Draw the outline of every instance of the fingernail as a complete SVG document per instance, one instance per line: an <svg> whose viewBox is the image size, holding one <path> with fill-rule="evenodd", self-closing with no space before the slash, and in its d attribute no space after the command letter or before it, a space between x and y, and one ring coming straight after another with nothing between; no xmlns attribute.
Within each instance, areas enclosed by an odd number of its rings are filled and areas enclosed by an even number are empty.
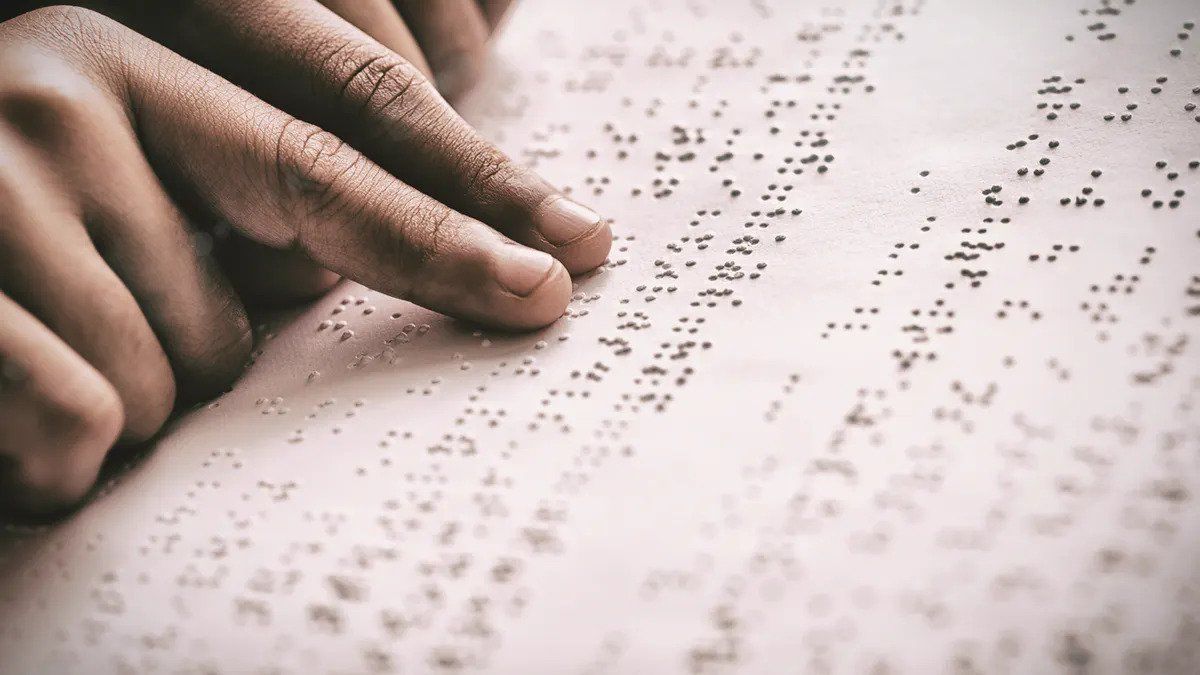
<svg viewBox="0 0 1200 675"><path fill-rule="evenodd" d="M526 297L536 291L551 274L556 261L548 254L519 245L505 245L503 257L496 271L497 281L507 290L517 296Z"/></svg>
<svg viewBox="0 0 1200 675"><path fill-rule="evenodd" d="M556 246L563 246L595 230L601 219L596 212L563 196L555 196L546 203L537 217L537 229L548 242Z"/></svg>

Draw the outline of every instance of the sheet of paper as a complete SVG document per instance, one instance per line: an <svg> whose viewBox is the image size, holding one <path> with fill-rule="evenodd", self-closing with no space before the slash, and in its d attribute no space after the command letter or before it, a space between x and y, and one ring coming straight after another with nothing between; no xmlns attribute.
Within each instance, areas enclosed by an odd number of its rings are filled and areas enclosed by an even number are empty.
<svg viewBox="0 0 1200 675"><path fill-rule="evenodd" d="M525 0L498 44L494 70L462 111L501 146L612 219L616 239L609 264L578 281L567 316L537 335L508 335L466 326L349 283L307 309L262 327L256 362L229 395L179 418L152 449L67 522L49 529L8 528L0 545L0 672L968 673L1195 673L1200 659L1200 197L1200 9L1193 0L958 1Z"/></svg>

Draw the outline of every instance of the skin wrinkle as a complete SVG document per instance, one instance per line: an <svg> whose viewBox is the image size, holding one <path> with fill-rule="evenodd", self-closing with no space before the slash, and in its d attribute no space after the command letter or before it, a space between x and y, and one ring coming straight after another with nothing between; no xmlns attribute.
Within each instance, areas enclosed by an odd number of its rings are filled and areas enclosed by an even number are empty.
<svg viewBox="0 0 1200 675"><path fill-rule="evenodd" d="M357 169L365 159L353 151L349 158L341 162L344 166L338 168L334 174L323 180L319 184L328 186L319 190L316 196L320 197L310 210L309 219L322 220L321 214L337 214L338 210L331 208L344 203L346 191L337 188L343 178ZM334 154L340 154L338 150L334 150ZM328 161L333 161L332 156ZM331 218L327 220L335 220Z"/></svg>
<svg viewBox="0 0 1200 675"><path fill-rule="evenodd" d="M345 92L347 84L353 82L353 75L360 70L362 61L369 62L378 54L372 54L361 60L354 57L355 52L364 50L364 44L349 37L340 37L335 40L339 43L330 53L320 58L313 69L308 73L311 79L311 91L332 109L326 114L336 114L336 105L339 98L330 98L330 87L340 87L339 95ZM344 65L352 69L352 75L345 77L338 77ZM339 64L337 59L344 57ZM333 37L325 40L334 41ZM302 57L304 63L308 61ZM344 56L348 52L349 56Z"/></svg>
<svg viewBox="0 0 1200 675"><path fill-rule="evenodd" d="M445 120L449 116L446 112L428 104L430 83L421 75L420 79L414 78L400 93L396 100L405 100L404 94L412 93L408 98L410 105L395 112L382 116L384 124L381 128L381 135L385 134L389 141L402 145L414 140L411 129L420 129L427 118L432 117Z"/></svg>
<svg viewBox="0 0 1200 675"><path fill-rule="evenodd" d="M479 196L490 191L493 179L502 173L511 175L503 158L485 148L478 148L476 155L470 157L461 168L464 174L469 175L466 184L472 193ZM480 201L486 202L488 200L480 199ZM503 189L502 183L498 188Z"/></svg>
<svg viewBox="0 0 1200 675"><path fill-rule="evenodd" d="M376 75L374 85L361 103L358 113L365 117L369 111L375 116L388 117L386 112L394 103L407 95L418 82L418 78L422 77L419 72L411 72L408 77L398 77L392 76L396 71L410 66L402 61L397 61L389 64ZM395 82L399 81L399 85L388 87L392 90L386 102L372 108L371 104L376 95L385 83ZM363 137L370 142L370 133Z"/></svg>
<svg viewBox="0 0 1200 675"><path fill-rule="evenodd" d="M419 292L418 284L422 278L418 271L431 261L423 255L419 249L406 243L406 233L382 227L373 227L367 233L372 245L384 250L393 252L392 258L396 260L396 273L390 276L387 283L398 298L411 298ZM422 206L420 198L415 194L404 198L389 194L386 207L395 212L410 213L410 223L420 222L422 218Z"/></svg>
<svg viewBox="0 0 1200 675"><path fill-rule="evenodd" d="M392 57L385 54L377 54L367 58L352 71L349 75L345 77L338 93L339 97L345 97L349 88L356 83L360 75L369 69L375 62ZM378 80L373 86L372 90L378 87Z"/></svg>
<svg viewBox="0 0 1200 675"><path fill-rule="evenodd" d="M304 225L321 222L355 222L360 218L362 209L354 207L346 195L360 191L353 188L363 188L362 182L351 182L349 189L343 185L343 177L361 168L367 160L340 141L327 141L335 146L327 150L322 145L317 153L328 153L316 157L306 176L301 178L306 184L315 186L316 190L302 189L302 201L309 205L306 215L300 220ZM333 173L327 176L321 176L329 170L321 167L331 163L343 165L335 168ZM322 137L319 133L306 138L306 144L311 143L314 137ZM316 227L304 227L298 231L305 232L315 231Z"/></svg>
<svg viewBox="0 0 1200 675"><path fill-rule="evenodd" d="M528 188L525 181L526 175L516 168L496 149L479 143L473 139L465 139L459 144L452 146L452 154L459 172L476 171L472 179L465 183L470 201L498 214L498 223L503 231L515 233L525 229L536 232L535 228L530 227L529 216L536 211L525 206L532 202L536 192ZM503 199L498 195L508 194L511 199ZM493 167L495 171L489 174L486 169Z"/></svg>
<svg viewBox="0 0 1200 675"><path fill-rule="evenodd" d="M419 153L433 153L441 151L448 155L458 158L464 155L462 147L474 144L473 139L460 139L445 131L455 122L454 113L440 113L428 106L413 106L419 111L416 117L411 116L411 112L405 113L397 117L392 129L397 130L398 136L394 140L400 144L415 143ZM428 169L423 171L420 167L414 167L413 172L421 179L413 182L428 190L435 197L443 197L448 195L454 186L440 185ZM465 187L468 192L468 198L476 197L468 183ZM456 160L453 165L460 168L465 165L465 160ZM440 149L438 143L449 139L449 145Z"/></svg>
<svg viewBox="0 0 1200 675"><path fill-rule="evenodd" d="M290 151L288 144L291 137L289 129L293 124L305 124L296 118L288 118L277 133L276 137L273 166L276 172L275 183L286 187L290 178L293 174L290 165L285 164L286 153ZM303 235L299 230L301 224L292 219L288 219L289 222L283 224L290 230L288 239L278 244L279 248L303 248L300 244Z"/></svg>
<svg viewBox="0 0 1200 675"><path fill-rule="evenodd" d="M424 239L428 242L427 246L422 248L410 247L410 251L419 250L420 264L413 266L418 269L433 267L439 257L443 257L441 252L449 250L443 240L443 233L453 216L451 210L444 209L429 209L433 212L426 218L422 218L422 222L426 223L424 230ZM417 290L417 285L430 278L428 275L407 275L413 279L412 285L413 290ZM397 241L403 246L403 237L398 237Z"/></svg>

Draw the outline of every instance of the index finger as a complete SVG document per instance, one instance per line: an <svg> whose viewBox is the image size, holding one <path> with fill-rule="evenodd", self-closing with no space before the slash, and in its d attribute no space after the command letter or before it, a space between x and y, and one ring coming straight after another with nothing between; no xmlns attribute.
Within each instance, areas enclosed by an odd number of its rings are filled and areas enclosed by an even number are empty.
<svg viewBox="0 0 1200 675"><path fill-rule="evenodd" d="M409 187L327 131L275 109L240 88L119 25L85 9L61 8L38 11L63 14L31 25L44 39L65 42L45 26L70 26L69 54L74 66L103 84L137 127L137 137L156 172L175 198L225 220L246 236L274 248L298 250L325 267L365 285L451 315L514 329L538 328L559 319L570 298L570 280L564 267L549 255L508 240L503 235ZM100 66L85 48L109 54L110 61Z"/></svg>
<svg viewBox="0 0 1200 675"><path fill-rule="evenodd" d="M314 0L261 0L250 4L239 0L196 0L187 4L182 18L178 7L144 12L134 20L147 32L195 61L223 75L271 103L340 136L391 173L457 211L488 224L521 243L553 254L574 274L603 264L611 244L611 228L593 211L569 199L534 172L513 162L466 123L444 100L417 68ZM160 30L168 22L172 30Z"/></svg>

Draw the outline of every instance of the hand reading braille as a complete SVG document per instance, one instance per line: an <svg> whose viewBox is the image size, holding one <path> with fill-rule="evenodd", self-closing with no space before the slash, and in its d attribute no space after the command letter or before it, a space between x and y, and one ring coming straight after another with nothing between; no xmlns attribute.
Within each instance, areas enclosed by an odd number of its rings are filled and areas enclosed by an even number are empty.
<svg viewBox="0 0 1200 675"><path fill-rule="evenodd" d="M143 442L157 432L180 398L192 401L215 393L236 378L249 354L251 339L243 302L296 300L323 292L340 276L454 316L512 329L540 328L561 316L570 297L570 274L590 270L605 261L612 239L607 223L483 140L446 102L468 88L478 74L486 40L509 3L495 0L326 0L197 0L170 4L138 0L95 0L89 8L37 8L0 24L0 508L45 514L76 503L94 482L102 461L113 444Z"/></svg>

